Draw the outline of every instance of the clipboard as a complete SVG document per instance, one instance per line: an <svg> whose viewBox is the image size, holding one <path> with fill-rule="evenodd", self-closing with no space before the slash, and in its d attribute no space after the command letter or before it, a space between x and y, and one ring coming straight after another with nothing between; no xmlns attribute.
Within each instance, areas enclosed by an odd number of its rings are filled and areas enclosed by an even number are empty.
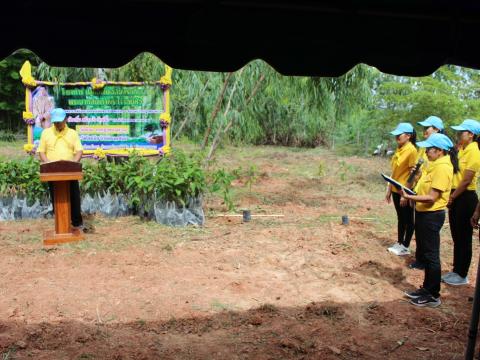
<svg viewBox="0 0 480 360"><path fill-rule="evenodd" d="M416 195L416 193L410 189L404 186L395 180L388 176L382 173L381 175L385 181L389 182L390 183L395 186L398 190L403 189L407 194L412 195Z"/></svg>

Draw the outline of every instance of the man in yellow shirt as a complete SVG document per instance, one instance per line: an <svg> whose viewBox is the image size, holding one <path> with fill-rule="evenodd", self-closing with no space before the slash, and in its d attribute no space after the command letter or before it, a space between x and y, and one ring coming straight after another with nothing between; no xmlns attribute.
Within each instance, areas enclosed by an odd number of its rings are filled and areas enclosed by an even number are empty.
<svg viewBox="0 0 480 360"><path fill-rule="evenodd" d="M54 126L44 130L41 135L38 151L41 162L64 160L80 162L83 152L83 148L78 134L75 130L71 129L67 126L67 119L66 112L60 108L56 108L51 111L51 121ZM81 213L81 204L79 184L76 180L70 182L71 219L72 226L76 228L81 228L83 224ZM50 195L53 205L54 203L53 198L54 194L53 189L53 184L49 182Z"/></svg>

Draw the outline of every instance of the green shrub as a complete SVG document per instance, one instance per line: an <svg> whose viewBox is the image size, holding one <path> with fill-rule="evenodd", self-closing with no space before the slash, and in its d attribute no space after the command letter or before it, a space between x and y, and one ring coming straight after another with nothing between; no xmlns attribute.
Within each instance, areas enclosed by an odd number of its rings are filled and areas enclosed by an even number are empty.
<svg viewBox="0 0 480 360"><path fill-rule="evenodd" d="M13 132L7 131L0 131L0 141L9 142L14 142L16 139L15 135Z"/></svg>
<svg viewBox="0 0 480 360"><path fill-rule="evenodd" d="M40 181L38 172L39 168L39 161L32 157L30 157L25 159L6 162L0 162L0 196L8 196L17 195L22 197L26 197L29 203L32 203L36 200L44 201L48 195L47 188L48 190L47 184Z"/></svg>
<svg viewBox="0 0 480 360"><path fill-rule="evenodd" d="M189 198L197 197L206 191L207 186L204 172L201 166L201 159L193 155L188 155L176 149L172 154L158 161L143 157L134 154L124 161L118 162L110 162L104 159L94 163L86 163L84 167L84 179L81 183L82 191L92 195L96 193L109 192L113 194L123 194L127 196L130 206L136 209L141 204L148 207L152 205L154 199L174 202L178 205L184 205Z"/></svg>
<svg viewBox="0 0 480 360"><path fill-rule="evenodd" d="M237 176L222 169L206 174L202 166L202 159L200 155L188 155L179 150L175 150L169 155L159 160L133 155L119 162L111 162L104 159L97 161L83 161L84 178L80 183L82 193L93 195L106 192L117 195L123 194L126 198L131 209L135 212L150 212L155 201L165 201L174 202L179 206L183 206L191 198L197 198L208 191L213 193L217 192L221 194L228 209L234 209L231 192L231 183ZM48 185L39 180L39 161L32 156L24 160L15 160L7 162L0 162L0 197L16 195L27 198L31 204L37 199L43 202L48 200Z"/></svg>

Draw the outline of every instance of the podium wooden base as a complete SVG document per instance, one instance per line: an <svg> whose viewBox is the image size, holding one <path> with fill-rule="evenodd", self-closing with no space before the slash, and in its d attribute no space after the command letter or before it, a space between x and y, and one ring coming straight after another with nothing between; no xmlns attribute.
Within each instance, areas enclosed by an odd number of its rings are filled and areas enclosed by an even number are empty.
<svg viewBox="0 0 480 360"><path fill-rule="evenodd" d="M56 234L54 230L47 230L44 234L44 238L43 245L53 245L72 242L84 240L84 236L81 230L76 229L72 229L70 233Z"/></svg>
<svg viewBox="0 0 480 360"><path fill-rule="evenodd" d="M84 238L83 232L77 229L72 229L71 224L71 213L70 182L73 180L81 180L83 177L81 164L77 162L60 160L61 161L48 162L40 165L40 180L43 182L49 182L53 183L54 191L54 200L55 230L45 231L43 245L53 245L83 240Z"/></svg>

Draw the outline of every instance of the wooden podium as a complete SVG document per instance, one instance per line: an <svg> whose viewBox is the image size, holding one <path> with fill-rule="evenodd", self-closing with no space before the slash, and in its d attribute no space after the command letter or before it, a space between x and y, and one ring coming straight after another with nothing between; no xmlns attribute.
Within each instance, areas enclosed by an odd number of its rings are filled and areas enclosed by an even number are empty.
<svg viewBox="0 0 480 360"><path fill-rule="evenodd" d="M55 224L55 230L49 230L44 233L44 245L52 245L82 240L84 239L83 233L77 229L72 229L71 224L71 215L70 186L69 181L74 180L79 180L83 179L82 167L81 163L61 160L59 161L45 163L40 165L40 180L43 182L53 182L54 188L54 202Z"/></svg>

